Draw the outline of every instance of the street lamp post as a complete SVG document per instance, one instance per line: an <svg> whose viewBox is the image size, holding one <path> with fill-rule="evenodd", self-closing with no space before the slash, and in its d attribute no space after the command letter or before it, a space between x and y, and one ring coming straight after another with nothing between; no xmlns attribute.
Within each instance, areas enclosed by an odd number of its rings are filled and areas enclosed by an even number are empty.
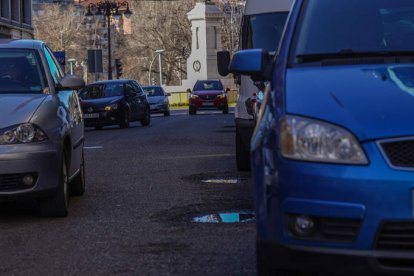
<svg viewBox="0 0 414 276"><path fill-rule="evenodd" d="M119 10L122 6L126 6L126 9L124 13L125 17L129 17L132 13L129 8L129 3L126 1L117 1L106 0L96 3L90 3L87 7L88 9L86 15L90 19L94 14L98 16L102 16L102 15L106 16L107 29L108 51L108 80L112 80L112 72L111 51L111 31L110 33L111 16L119 18L121 15ZM96 11L93 15L92 10Z"/></svg>
<svg viewBox="0 0 414 276"><path fill-rule="evenodd" d="M76 59L72 58L70 59L68 59L68 61L70 65L70 74L73 75L73 68L76 63Z"/></svg>
<svg viewBox="0 0 414 276"><path fill-rule="evenodd" d="M177 62L178 61L179 72L180 86L182 85L182 77L183 79L182 72L182 64L181 60L183 59L183 56L179 56L177 57L176 58Z"/></svg>
<svg viewBox="0 0 414 276"><path fill-rule="evenodd" d="M158 55L159 59L159 71L160 81L160 85L162 85L162 67L161 54L166 50L164 49L158 49L154 51L155 53L155 54L150 64L149 69L149 77L148 84L151 85L151 71L152 65Z"/></svg>

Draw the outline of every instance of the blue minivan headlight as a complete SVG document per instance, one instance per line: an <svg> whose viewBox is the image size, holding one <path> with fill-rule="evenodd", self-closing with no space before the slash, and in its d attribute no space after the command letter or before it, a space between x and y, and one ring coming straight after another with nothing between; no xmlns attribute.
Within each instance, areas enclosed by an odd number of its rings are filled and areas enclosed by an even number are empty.
<svg viewBox="0 0 414 276"><path fill-rule="evenodd" d="M356 164L363 165L369 163L357 139L348 131L332 124L312 119L296 116L288 116L282 120L280 132L281 136L281 148L282 156L286 158L298 160L318 162Z"/></svg>

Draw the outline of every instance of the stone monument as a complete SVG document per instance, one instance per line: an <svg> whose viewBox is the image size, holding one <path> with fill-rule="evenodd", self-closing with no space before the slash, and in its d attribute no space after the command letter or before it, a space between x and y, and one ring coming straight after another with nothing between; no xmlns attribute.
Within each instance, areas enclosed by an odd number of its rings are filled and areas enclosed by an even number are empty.
<svg viewBox="0 0 414 276"><path fill-rule="evenodd" d="M172 92L184 91L189 88L192 89L197 80L208 79L223 79L218 73L217 66L217 52L222 50L221 26L223 17L223 12L214 4L207 0L198 1L193 9L187 13L188 18L191 23L192 41L191 53L187 60L187 79L182 81L182 86L165 86L165 90ZM226 87L235 85L232 79L224 79L223 82Z"/></svg>

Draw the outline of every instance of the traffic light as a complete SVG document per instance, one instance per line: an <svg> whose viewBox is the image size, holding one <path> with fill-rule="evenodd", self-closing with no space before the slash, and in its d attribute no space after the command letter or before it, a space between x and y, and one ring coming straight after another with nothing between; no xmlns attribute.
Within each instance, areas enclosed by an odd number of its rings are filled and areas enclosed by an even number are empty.
<svg viewBox="0 0 414 276"><path fill-rule="evenodd" d="M118 80L121 77L123 72L122 71L123 67L122 69L122 63L120 59L115 59L116 71L116 75Z"/></svg>

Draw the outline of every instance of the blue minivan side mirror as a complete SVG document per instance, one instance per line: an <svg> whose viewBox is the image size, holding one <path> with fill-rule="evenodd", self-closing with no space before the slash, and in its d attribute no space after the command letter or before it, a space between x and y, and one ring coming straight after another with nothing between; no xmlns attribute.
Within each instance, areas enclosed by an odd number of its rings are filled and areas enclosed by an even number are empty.
<svg viewBox="0 0 414 276"><path fill-rule="evenodd" d="M244 50L236 52L232 58L229 68L229 71L234 74L248 75L255 81L261 81L271 79L268 73L268 69L270 58L270 56L267 51L260 49L251 49L249 50Z"/></svg>

